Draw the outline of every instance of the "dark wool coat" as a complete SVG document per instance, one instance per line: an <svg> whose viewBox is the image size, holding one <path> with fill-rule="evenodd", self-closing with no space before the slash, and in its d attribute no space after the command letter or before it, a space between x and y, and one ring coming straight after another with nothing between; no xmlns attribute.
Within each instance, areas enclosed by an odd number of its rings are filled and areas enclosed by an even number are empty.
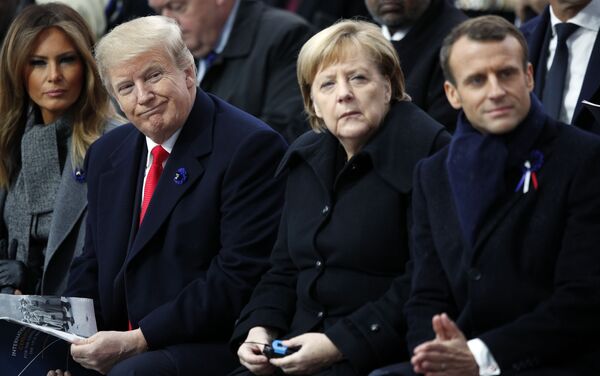
<svg viewBox="0 0 600 376"><path fill-rule="evenodd" d="M235 319L247 301L260 276L267 268L268 254L275 240L283 198L283 182L272 178L287 146L281 136L257 119L202 91L198 91L194 105L167 161L142 223L138 228L142 188L147 153L145 136L129 123L105 135L90 147L86 161L88 184L88 210L84 253L74 261L67 291L68 295L94 298L100 330L127 330L128 320L135 327L140 327L151 350L169 348L181 375L222 375L237 365L233 359L230 363L216 361L215 354L228 353L227 343Z"/></svg>
<svg viewBox="0 0 600 376"><path fill-rule="evenodd" d="M218 96L233 105L261 119L283 135L290 143L309 129L303 110L303 101L296 79L296 62L300 49L312 34L311 26L304 20L295 14L271 7L259 1L253 0L241 0L228 42L221 54L215 60L201 82L202 89Z"/></svg>
<svg viewBox="0 0 600 376"><path fill-rule="evenodd" d="M414 269L411 296L405 309L409 330L407 338L411 349L434 337L431 322L432 315L445 312L455 320L468 339L478 337L485 343L499 365L503 375L527 373L527 375L586 375L599 374L597 367L600 306L600 253L598 249L600 234L600 139L579 129L556 122L544 115L545 125L530 150L540 150L544 155L542 167L537 173L538 190L531 186L528 193L515 190L522 176L522 164L508 168L506 175L506 188L490 209L472 247L468 246L463 239L446 167L447 148L418 165L415 174L413 200L414 226Z"/></svg>
<svg viewBox="0 0 600 376"><path fill-rule="evenodd" d="M341 365L345 371L333 369L334 374L364 374L375 367L406 357L405 330L402 308L408 293L407 281L402 279L408 259L408 236L412 171L417 161L433 153L449 141L449 135L444 128L412 103L403 102L393 105L380 129L358 154L343 165L346 157L337 139L329 133L306 133L289 148L280 168L289 170L284 210L277 240L271 259L272 268L262 279L242 313L235 330L232 345L237 346L246 336L249 329L256 326L268 326L278 329L284 339L308 332L324 332L335 344L350 364Z"/></svg>

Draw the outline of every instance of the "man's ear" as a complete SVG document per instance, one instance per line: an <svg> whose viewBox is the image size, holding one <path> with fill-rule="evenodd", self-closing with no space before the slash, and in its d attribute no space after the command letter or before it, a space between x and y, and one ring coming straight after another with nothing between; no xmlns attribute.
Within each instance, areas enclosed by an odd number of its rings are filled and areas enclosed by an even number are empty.
<svg viewBox="0 0 600 376"><path fill-rule="evenodd" d="M196 85L196 82L195 67L191 64L184 70L186 82L186 85L188 89Z"/></svg>
<svg viewBox="0 0 600 376"><path fill-rule="evenodd" d="M534 74L533 65L529 62L527 63L526 74L527 86L530 93L534 88Z"/></svg>
<svg viewBox="0 0 600 376"><path fill-rule="evenodd" d="M458 110L462 108L462 104L459 93L458 92L456 88L450 81L446 80L444 83L444 90L447 98L450 104L454 109Z"/></svg>

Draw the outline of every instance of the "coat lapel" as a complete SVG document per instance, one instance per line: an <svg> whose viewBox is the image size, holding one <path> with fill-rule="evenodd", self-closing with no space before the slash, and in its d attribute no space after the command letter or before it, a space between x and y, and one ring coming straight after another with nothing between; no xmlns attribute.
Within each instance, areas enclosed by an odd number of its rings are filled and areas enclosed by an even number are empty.
<svg viewBox="0 0 600 376"><path fill-rule="evenodd" d="M145 146L145 137L131 125L126 125L122 127L132 127L131 131L109 157L111 164L111 168L100 176L98 186L99 196L102 200L106 200L107 204L98 206L98 223L110 224L124 228L131 228L133 220L139 209L139 200L136 204L135 199L137 191L140 161L144 156ZM106 239L102 240L107 247L114 247L118 249L123 249L123 255L125 254L130 236L129 232L125 232L123 237Z"/></svg>
<svg viewBox="0 0 600 376"><path fill-rule="evenodd" d="M527 217L522 214L523 210L528 210L531 203L536 201L538 194L538 190L531 186L528 192L524 193L521 189L515 192L515 190L522 176L522 163L524 163L524 157L512 165L506 177L507 185L507 190L496 203L491 207L486 216L487 220L483 222L478 234L471 256L471 263L474 258L483 248L487 240L491 235L502 223L507 217L514 218ZM537 173L537 177L539 184L539 189L544 189L543 183L544 175L547 171L544 167L552 156L552 150L553 139L557 137L558 127L563 126L559 123L549 120L545 123L540 133L535 138L535 142L526 150L532 150L536 148L542 152L544 160L542 167Z"/></svg>
<svg viewBox="0 0 600 376"><path fill-rule="evenodd" d="M54 208L53 218L47 245L44 266L44 270L46 270L52 258L67 236L72 230L83 214L87 206L87 191L84 182L79 182L72 176L73 170L70 151L67 156L56 198L56 204Z"/></svg>
<svg viewBox="0 0 600 376"><path fill-rule="evenodd" d="M583 107L582 100L590 100L600 89L600 71L600 31L596 37L590 60L587 66L587 70L584 79L583 84L573 116L572 124L576 124L577 119L581 113Z"/></svg>
<svg viewBox="0 0 600 376"><path fill-rule="evenodd" d="M550 38L551 37L549 7L546 7L539 19L539 22L528 39L530 55L530 61L535 65L535 83L534 92L540 99L543 92L543 88L545 80L546 68L546 64L548 53L548 46Z"/></svg>
<svg viewBox="0 0 600 376"><path fill-rule="evenodd" d="M172 210L189 189L195 186L196 182L203 176L204 168L200 157L207 155L212 151L212 136L214 121L214 105L208 96L199 90L193 108L180 134L164 169L148 207L146 214L128 253L126 263L128 263L140 253L165 222L170 218ZM179 184L174 181L177 170L183 168L187 173L187 179Z"/></svg>

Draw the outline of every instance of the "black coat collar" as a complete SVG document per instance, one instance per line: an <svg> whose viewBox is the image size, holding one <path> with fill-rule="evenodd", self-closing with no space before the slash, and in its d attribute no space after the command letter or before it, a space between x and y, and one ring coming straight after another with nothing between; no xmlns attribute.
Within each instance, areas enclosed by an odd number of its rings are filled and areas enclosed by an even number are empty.
<svg viewBox="0 0 600 376"><path fill-rule="evenodd" d="M429 155L432 151L437 134L444 131L442 127L413 104L409 102L399 102L392 105L379 130L368 142L360 153L369 157L377 174L400 192L407 193L412 189L412 176L414 167L419 160ZM299 138L291 145L280 164L276 174L280 174L286 168L293 169L296 164L303 161L310 165L320 178L333 175L333 167L339 145L339 141L329 132L317 133L313 131L309 131Z"/></svg>

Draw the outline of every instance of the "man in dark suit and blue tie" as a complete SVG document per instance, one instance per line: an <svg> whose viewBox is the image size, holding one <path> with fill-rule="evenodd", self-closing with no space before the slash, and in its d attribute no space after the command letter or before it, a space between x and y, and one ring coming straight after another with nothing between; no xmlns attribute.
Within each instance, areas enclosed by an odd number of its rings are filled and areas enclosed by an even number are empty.
<svg viewBox="0 0 600 376"><path fill-rule="evenodd" d="M286 148L283 138L259 120L198 89L196 83L193 57L182 40L180 29L174 21L162 16L137 18L119 26L101 40L95 51L104 83L132 124L124 125L107 134L91 147L86 158L89 210L84 254L73 262L68 295L94 298L101 332L73 345L71 351L74 359L86 367L111 375L148 374L174 375L183 374L224 375L237 364L226 345L235 320L265 268L276 233L282 203L283 183L272 176Z"/></svg>
<svg viewBox="0 0 600 376"><path fill-rule="evenodd" d="M546 112L556 119L568 124L572 124L593 133L600 134L600 125L581 101L585 100L600 103L600 0L550 0L549 4L541 14L522 26L522 31L528 42L531 61L534 67L536 84L535 93L543 102Z"/></svg>

